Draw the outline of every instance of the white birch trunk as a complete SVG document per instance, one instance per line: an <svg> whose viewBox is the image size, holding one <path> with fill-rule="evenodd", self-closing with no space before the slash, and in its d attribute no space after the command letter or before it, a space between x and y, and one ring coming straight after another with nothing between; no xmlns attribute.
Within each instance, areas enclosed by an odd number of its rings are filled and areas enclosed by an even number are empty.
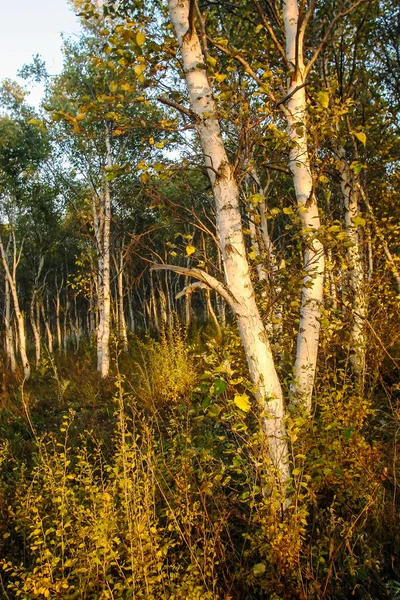
<svg viewBox="0 0 400 600"><path fill-rule="evenodd" d="M23 368L25 379L29 379L30 375L30 366L27 355L26 346L26 338L24 318L23 314L20 309L16 283L16 270L18 262L16 250L16 244L14 236L13 238L13 258L12 273L10 270L5 250L1 238L0 241L0 248L1 258L6 277L10 287L10 291L13 301L14 311L17 324L18 334L18 346Z"/></svg>
<svg viewBox="0 0 400 600"><path fill-rule="evenodd" d="M40 310L44 324L47 338L48 350L50 354L53 354L53 336L51 330L50 324L48 320L44 305L44 304L43 300L40 304Z"/></svg>
<svg viewBox="0 0 400 600"><path fill-rule="evenodd" d="M104 180L104 188L97 198L93 197L92 204L94 228L97 250L97 259L98 281L97 289L98 293L98 314L97 337L97 369L102 378L107 377L109 373L110 359L109 342L110 334L110 319L111 305L110 282L110 236L111 214L111 193L109 181ZM107 167L112 167L112 157L109 133L107 129L105 138L107 157Z"/></svg>
<svg viewBox="0 0 400 600"><path fill-rule="evenodd" d="M123 283L124 271L124 255L122 247L123 243L122 241L119 257L118 274L117 278L118 290L118 308L119 320L118 318L119 326L119 336L122 343L124 352L128 352L128 345L127 328L124 309L124 287Z"/></svg>
<svg viewBox="0 0 400 600"><path fill-rule="evenodd" d="M60 286L58 286L58 279L56 273L55 279L56 293L56 297L54 302L55 306L56 314L56 324L57 346L59 352L62 347L62 341L61 318L61 299L60 301L63 285L63 278L61 278Z"/></svg>
<svg viewBox="0 0 400 600"><path fill-rule="evenodd" d="M296 197L303 226L304 248L304 275L302 291L299 326L292 393L294 401L301 403L307 412L311 412L312 398L316 370L319 342L321 309L323 300L324 277L325 263L323 246L316 236L320 227L320 220L317 202L313 189L313 183L310 164L307 135L307 109L304 77L305 73L303 58L302 38L298 34L299 12L297 0L286 0L283 4L283 10L286 38L286 56L293 69L294 73L288 84L288 95L292 94L287 101L284 112L287 122L290 139L289 169L292 173Z"/></svg>
<svg viewBox="0 0 400 600"><path fill-rule="evenodd" d="M275 367L269 342L256 304L245 247L239 203L239 191L225 151L211 89L203 66L204 60L199 40L195 30L190 31L189 18L189 0L168 0L170 14L181 51L185 75L190 97L191 108L196 118L196 125L215 198L218 235L222 253L227 287L235 300L237 321L249 368L250 374L263 415L263 426L269 449L269 457L282 486L289 477L288 452L284 422L284 407L282 390Z"/></svg>
<svg viewBox="0 0 400 600"><path fill-rule="evenodd" d="M37 368L40 364L41 356L41 342L40 331L37 324L36 313L37 315L37 299L36 301L37 292L38 291L34 290L32 296L30 307L30 316L31 326L33 334L35 349L35 363Z"/></svg>
<svg viewBox="0 0 400 600"><path fill-rule="evenodd" d="M352 307L350 338L351 338L351 353L350 360L360 391L363 387L365 376L365 357L366 353L365 322L367 309L366 305L364 272L362 256L360 250L359 232L354 220L358 215L360 203L359 193L354 176L346 160L345 149L340 145L337 150L338 157L337 166L341 179L341 190L344 198L345 218L345 228L348 241L352 243L347 249L347 257L350 288L352 293L351 303Z"/></svg>
<svg viewBox="0 0 400 600"><path fill-rule="evenodd" d="M14 346L14 340L12 324L11 317L11 294L9 282L6 276L5 281L5 328L6 332L5 338L6 354L9 365L12 373L15 373L17 367Z"/></svg>
<svg viewBox="0 0 400 600"><path fill-rule="evenodd" d="M108 376L110 364L109 337L110 339L110 313L111 305L110 282L110 237L111 215L111 195L110 182L106 180L104 193L103 230L103 248L102 298L103 303L102 310L102 318L101 357L100 373L103 378ZM107 160L107 167L112 168L112 158L109 131L107 129L106 136Z"/></svg>

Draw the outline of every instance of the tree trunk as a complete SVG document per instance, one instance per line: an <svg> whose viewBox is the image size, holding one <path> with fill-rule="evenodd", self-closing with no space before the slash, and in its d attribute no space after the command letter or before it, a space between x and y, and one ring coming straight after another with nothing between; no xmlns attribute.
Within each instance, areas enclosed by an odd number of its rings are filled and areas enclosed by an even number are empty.
<svg viewBox="0 0 400 600"><path fill-rule="evenodd" d="M97 197L93 197L92 205L93 211L95 238L96 236L97 254L98 284L98 315L97 338L97 369L103 378L108 376L110 363L109 341L110 333L110 313L111 309L110 286L110 235L111 213L111 195L110 182L105 179L103 190ZM110 139L108 128L105 135L106 153L107 168L112 168L112 157Z"/></svg>
<svg viewBox="0 0 400 600"><path fill-rule="evenodd" d="M189 23L189 0L169 0L170 15L181 50L185 75L190 97L191 108L193 113L216 203L217 230L222 253L227 290L234 299L235 310L240 333L256 395L263 413L263 427L268 443L270 461L282 486L289 477L288 452L284 422L284 407L282 391L275 367L268 339L256 303L245 248L239 202L239 190L227 157L218 121L216 108L206 73L199 39L195 30Z"/></svg>
<svg viewBox="0 0 400 600"><path fill-rule="evenodd" d="M32 296L30 306L30 318L32 331L33 333L35 349L35 359L36 367L40 366L41 354L41 346L40 323L38 327L37 316L37 292L38 291L34 290Z"/></svg>
<svg viewBox="0 0 400 600"><path fill-rule="evenodd" d="M53 354L53 337L49 321L46 312L43 300L40 304L40 310L43 320L47 337L48 350L50 354Z"/></svg>
<svg viewBox="0 0 400 600"><path fill-rule="evenodd" d="M362 256L360 250L358 227L355 220L359 213L360 199L354 176L346 160L345 149L340 145L337 150L338 159L337 166L341 179L341 190L343 195L345 212L345 228L348 241L352 243L347 248L347 253L349 280L352 297L351 302L352 307L350 336L351 342L351 353L350 360L357 382L360 391L362 391L365 377L365 361L366 347L365 330L366 306L364 272Z"/></svg>
<svg viewBox="0 0 400 600"><path fill-rule="evenodd" d="M20 309L16 283L16 270L19 260L17 257L15 237L13 235L13 258L12 273L10 270L5 250L1 238L0 241L0 248L1 258L6 277L8 281L13 302L15 317L17 322L18 334L18 341L19 351L22 363L25 379L29 379L30 375L30 365L27 357L26 344L26 338L24 318L23 314Z"/></svg>
<svg viewBox="0 0 400 600"><path fill-rule="evenodd" d="M303 226L304 246L304 275L301 300L300 316L292 393L294 400L302 404L307 411L311 412L312 397L318 354L321 310L323 299L323 289L325 264L323 247L317 236L320 225L319 212L313 186L308 147L307 132L307 108L305 88L305 71L303 59L302 36L298 35L299 13L297 0L286 0L283 4L283 10L286 38L286 56L289 63L293 65L294 73L288 84L288 98L284 113L286 118L290 140L289 167L292 174L299 213Z"/></svg>
<svg viewBox="0 0 400 600"><path fill-rule="evenodd" d="M6 334L5 339L6 353L7 359L12 373L15 373L16 369L16 360L14 346L14 340L11 317L11 295L9 282L6 276L5 278L5 324Z"/></svg>
<svg viewBox="0 0 400 600"><path fill-rule="evenodd" d="M119 319L118 317L119 329L119 337L122 342L124 352L128 352L128 345L127 328L124 309L124 287L123 283L124 271L124 262L123 243L122 241L119 256L119 260L117 281L118 287L118 311Z"/></svg>

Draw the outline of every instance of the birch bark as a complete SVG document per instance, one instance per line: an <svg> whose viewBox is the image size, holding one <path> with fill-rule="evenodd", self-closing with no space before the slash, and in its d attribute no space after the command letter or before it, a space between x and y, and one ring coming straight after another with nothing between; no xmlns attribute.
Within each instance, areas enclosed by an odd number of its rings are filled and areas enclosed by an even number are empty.
<svg viewBox="0 0 400 600"><path fill-rule="evenodd" d="M97 289L98 293L98 314L97 337L97 369L102 378L107 377L109 373L110 359L109 344L110 332L110 314L111 306L110 283L110 235L111 213L111 195L110 182L105 179L103 189L97 196L93 196L92 203L93 219L97 250L97 259L98 281ZM106 153L106 163L108 168L112 167L112 156L110 138L108 129L106 129L105 137Z"/></svg>
<svg viewBox="0 0 400 600"><path fill-rule="evenodd" d="M30 375L30 366L27 355L26 346L26 338L24 316L20 309L16 280L16 271L20 257L17 257L15 236L12 236L13 248L12 271L10 271L7 254L6 254L1 238L0 241L0 250L1 258L6 277L10 288L10 292L13 300L14 311L17 324L19 353L21 358L25 379L29 379Z"/></svg>
<svg viewBox="0 0 400 600"><path fill-rule="evenodd" d="M311 411L313 389L315 377L319 343L321 309L323 300L323 288L325 264L323 247L317 236L320 225L320 220L317 202L313 187L307 136L307 109L305 87L305 68L303 56L303 37L299 28L299 11L297 0L286 0L283 4L283 11L286 40L286 57L294 72L288 82L288 99L284 110L290 139L289 168L292 174L297 202L302 223L305 248L303 265L304 273L301 301L300 316L292 393L295 401L301 403L307 411Z"/></svg>
<svg viewBox="0 0 400 600"><path fill-rule="evenodd" d="M263 412L263 427L268 443L270 460L282 486L289 477L288 452L284 422L284 405L282 391L275 367L269 342L256 304L245 247L239 203L239 191L225 149L217 117L216 108L204 66L204 58L197 33L189 22L189 0L168 0L170 15L181 51L186 81L190 97L190 102L202 148L208 173L215 197L217 226L227 288L235 300L235 310L240 334L257 397Z"/></svg>
<svg viewBox="0 0 400 600"><path fill-rule="evenodd" d="M360 194L356 184L355 177L348 164L343 146L338 146L337 151L338 158L337 166L341 179L341 190L343 195L345 212L345 228L348 241L352 243L347 249L347 256L349 272L349 281L352 294L351 304L352 308L351 319L351 353L350 360L360 391L363 387L365 376L365 362L366 346L365 331L366 305L364 271L358 229L355 220L359 212L360 200Z"/></svg>
<svg viewBox="0 0 400 600"><path fill-rule="evenodd" d="M14 340L11 317L11 295L9 282L6 276L5 281L5 327L6 333L5 338L6 354L9 365L12 373L16 372L16 360L14 346Z"/></svg>

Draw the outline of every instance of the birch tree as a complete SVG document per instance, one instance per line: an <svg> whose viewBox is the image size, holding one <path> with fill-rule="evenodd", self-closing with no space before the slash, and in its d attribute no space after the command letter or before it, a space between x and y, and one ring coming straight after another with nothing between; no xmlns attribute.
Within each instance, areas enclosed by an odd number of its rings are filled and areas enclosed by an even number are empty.
<svg viewBox="0 0 400 600"><path fill-rule="evenodd" d="M193 4L186 0L169 0L168 4L170 16L179 46L196 129L198 133L208 174L215 198L217 229L222 255L226 284L222 284L204 272L195 272L188 270L188 275L194 275L222 295L233 309L235 313L251 376L263 414L263 425L269 448L270 460L277 473L282 487L289 477L288 450L285 436L283 395L266 332L256 304L245 247L239 203L239 191L234 176L232 166L229 162L223 141L210 85L203 67L205 61L198 35L193 20Z"/></svg>

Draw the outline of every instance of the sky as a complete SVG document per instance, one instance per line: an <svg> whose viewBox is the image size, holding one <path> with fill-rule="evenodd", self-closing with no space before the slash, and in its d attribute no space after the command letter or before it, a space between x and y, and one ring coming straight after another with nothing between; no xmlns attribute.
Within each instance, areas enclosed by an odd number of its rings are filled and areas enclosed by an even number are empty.
<svg viewBox="0 0 400 600"><path fill-rule="evenodd" d="M79 32L79 23L69 6L67 0L0 0L0 13L2 17L0 21L0 79L9 78L18 81L17 73L23 65L31 62L33 55L38 54L45 60L47 69L50 74L57 74L62 68L62 56L61 52L62 42L62 33L68 36L77 36ZM32 89L27 101L29 104L38 105L43 92L42 86L39 85Z"/></svg>

